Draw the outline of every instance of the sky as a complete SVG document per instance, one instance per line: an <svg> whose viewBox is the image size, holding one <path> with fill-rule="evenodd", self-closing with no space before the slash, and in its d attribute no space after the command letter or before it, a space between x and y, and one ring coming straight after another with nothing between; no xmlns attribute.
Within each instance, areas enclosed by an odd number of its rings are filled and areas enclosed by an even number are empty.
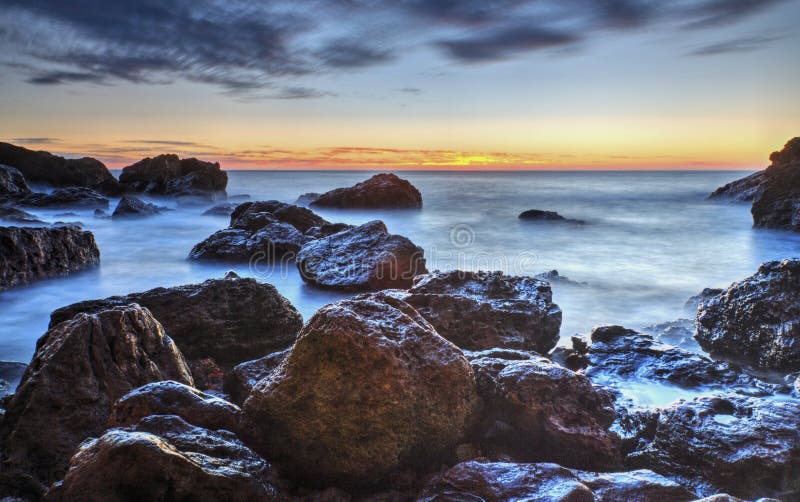
<svg viewBox="0 0 800 502"><path fill-rule="evenodd" d="M222 162L223 168L302 169L755 169L765 167L769 153L800 132L800 0L329 0L325 1L157 0L0 0L0 140L68 156L93 156L116 168L164 152Z"/></svg>

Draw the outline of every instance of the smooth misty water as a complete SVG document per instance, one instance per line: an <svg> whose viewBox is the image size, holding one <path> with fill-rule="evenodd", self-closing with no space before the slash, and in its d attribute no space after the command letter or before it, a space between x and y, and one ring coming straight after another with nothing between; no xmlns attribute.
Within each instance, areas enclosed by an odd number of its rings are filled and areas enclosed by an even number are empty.
<svg viewBox="0 0 800 502"><path fill-rule="evenodd" d="M401 174L419 188L425 200L421 211L362 211L318 210L327 220L355 223L382 218L391 232L406 235L425 249L430 268L500 269L512 274L533 274L553 269L575 281L588 283L582 287L554 284L554 298L564 311L562 342L575 333L586 333L595 325L613 323L635 328L687 316L682 307L686 299L706 287L719 287L753 274L761 262L800 255L800 234L752 229L748 204L711 203L704 199L715 187L744 175L740 172L585 172L471 173L413 172ZM343 296L305 286L295 270L238 265L190 262L185 259L193 245L227 224L227 218L200 216L205 208L190 207L143 220L126 222L94 219L89 211L59 210L34 212L47 221L80 221L94 233L101 251L101 266L97 269L0 293L0 360L29 361L36 340L46 329L51 310L81 300L206 280L231 270L272 283L308 318L318 307ZM228 194L251 194L252 200L271 199L293 202L299 194L350 185L372 174L364 172L231 172ZM516 218L521 211L533 208L554 210L566 216L586 220L586 225L523 222ZM66 211L78 212L78 217L54 217Z"/></svg>

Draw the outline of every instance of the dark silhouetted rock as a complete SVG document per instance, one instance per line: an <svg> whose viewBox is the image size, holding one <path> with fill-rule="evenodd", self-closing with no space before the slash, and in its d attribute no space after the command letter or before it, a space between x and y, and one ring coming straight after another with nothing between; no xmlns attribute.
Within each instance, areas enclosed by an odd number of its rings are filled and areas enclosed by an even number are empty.
<svg viewBox="0 0 800 502"><path fill-rule="evenodd" d="M221 365L232 365L288 347L293 343L302 325L302 317L290 302L280 294L274 286L248 278L241 278L234 275L221 279L211 279L199 284L185 285L168 288L157 288L144 292L78 303L58 309L51 314L51 326L70 318L81 312L94 312L116 306L137 303L149 309L189 360L211 357Z"/></svg>
<svg viewBox="0 0 800 502"><path fill-rule="evenodd" d="M528 277L507 276L499 272L475 272L454 270L446 272L439 271L416 277L413 286L408 291L391 291L394 295L410 304L434 326L439 334L465 350L482 350L497 347L532 350L546 355L558 342L562 315L560 308L552 302L552 293L549 283Z"/></svg>
<svg viewBox="0 0 800 502"><path fill-rule="evenodd" d="M229 395L232 402L241 405L246 399L257 383L268 376L283 362L290 352L291 349L285 349L255 360L247 361L236 366L230 371L225 374L223 391Z"/></svg>
<svg viewBox="0 0 800 502"><path fill-rule="evenodd" d="M165 208L160 207L150 203L147 203L133 196L126 195L120 200L111 217L115 219L130 218L141 218L158 214Z"/></svg>
<svg viewBox="0 0 800 502"><path fill-rule="evenodd" d="M150 313L136 304L88 315L82 313L71 320L52 327L37 343L37 350L14 396L9 403L2 428L6 451L6 464L33 473L46 483L64 476L68 461L80 441L103 432L114 401L133 389L150 382L169 379L192 385L192 380L181 353Z"/></svg>
<svg viewBox="0 0 800 502"><path fill-rule="evenodd" d="M308 209L300 206L273 201L266 201L248 202L238 205L231 215L230 227L254 231L263 228L262 218L265 218L264 223L271 223L272 219L289 224L304 234L314 227L319 227L331 223Z"/></svg>
<svg viewBox="0 0 800 502"><path fill-rule="evenodd" d="M478 384L478 391L484 403L478 440L483 450L495 457L509 456L518 461L550 461L571 467L589 469L612 469L621 466L620 438L609 429L615 417L612 395L607 391L593 387L587 377L560 366L537 354L495 349L481 352L468 353Z"/></svg>
<svg viewBox="0 0 800 502"><path fill-rule="evenodd" d="M13 207L9 205L0 205L0 220L11 223L26 225L46 225L46 223L34 215L25 211Z"/></svg>
<svg viewBox="0 0 800 502"><path fill-rule="evenodd" d="M585 224L585 221L566 218L555 212L533 209L522 212L518 217L519 219L531 221L559 221L567 223L580 224Z"/></svg>
<svg viewBox="0 0 800 502"><path fill-rule="evenodd" d="M303 279L307 282L319 287L349 291L378 290L392 288L406 288L412 285L414 277L427 272L423 250L405 237L389 234L383 222L378 220L322 238L312 241L303 246L297 256L297 266Z"/></svg>
<svg viewBox="0 0 800 502"><path fill-rule="evenodd" d="M740 179L727 184L715 190L709 197L711 199L730 199L743 202L752 201L756 196L760 194L762 190L762 184L765 178L765 171L759 171Z"/></svg>
<svg viewBox="0 0 800 502"><path fill-rule="evenodd" d="M195 158L181 159L172 153L151 158L146 158L134 164L124 168L120 176L120 182L135 191L156 194L192 196L204 193L223 192L227 185L227 174L221 170L219 164L201 161Z"/></svg>
<svg viewBox="0 0 800 502"><path fill-rule="evenodd" d="M27 184L25 179L20 171L13 167L0 164L0 199L7 197L15 197L17 196L31 193L31 190Z"/></svg>
<svg viewBox="0 0 800 502"><path fill-rule="evenodd" d="M41 228L0 227L0 290L28 283L36 280L63 275L96 265L99 261L99 252L92 233L73 226Z"/></svg>
<svg viewBox="0 0 800 502"><path fill-rule="evenodd" d="M476 400L474 376L469 364L459 349L443 338L408 304L385 295L372 294L332 303L320 309L305 326L288 356L275 372L258 383L242 407L244 435L262 452L269 452L282 467L282 472L309 485L373 485L400 468L423 469L448 456L467 430Z"/></svg>
<svg viewBox="0 0 800 502"><path fill-rule="evenodd" d="M764 180L761 185L760 192L755 196L751 210L755 227L784 229L800 231L800 136L789 141L782 151L773 153L770 159L773 163L764 173Z"/></svg>
<svg viewBox="0 0 800 502"><path fill-rule="evenodd" d="M207 210L202 213L203 216L221 216L228 217L232 214L235 209L239 204L235 203L222 203L224 204L219 204Z"/></svg>
<svg viewBox="0 0 800 502"><path fill-rule="evenodd" d="M308 203L312 206L357 209L372 209L376 208L395 209L413 209L422 207L422 197L419 191L409 182L391 173L380 173L367 180L347 188L339 188L320 195Z"/></svg>
<svg viewBox="0 0 800 502"><path fill-rule="evenodd" d="M105 209L109 207L109 203L108 199L99 193L91 189L83 187L73 187L57 189L50 193L34 193L19 197L15 199L15 203L19 205L34 207L63 207L89 209Z"/></svg>
<svg viewBox="0 0 800 502"><path fill-rule="evenodd" d="M722 293L707 300L699 308L696 323L696 340L708 352L737 360L742 359L761 368L788 370L800 369L800 260L786 260L763 263L756 274L732 285Z"/></svg>
<svg viewBox="0 0 800 502"><path fill-rule="evenodd" d="M131 427L110 429L100 437L84 444L70 461L70 468L63 481L53 486L44 499L50 502L69 502L78 500L89 502L128 502L132 500L190 501L222 500L234 502L267 501L285 500L274 485L275 476L270 465L241 442L233 433L223 430L214 431L194 426L174 415L154 415Z"/></svg>

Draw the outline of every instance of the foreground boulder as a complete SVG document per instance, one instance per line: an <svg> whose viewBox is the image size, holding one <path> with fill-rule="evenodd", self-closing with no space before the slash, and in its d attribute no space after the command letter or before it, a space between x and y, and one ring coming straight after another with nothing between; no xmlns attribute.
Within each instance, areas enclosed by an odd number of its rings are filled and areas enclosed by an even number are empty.
<svg viewBox="0 0 800 502"><path fill-rule="evenodd" d="M105 209L109 207L109 200L101 194L90 188L78 187L65 188L57 189L49 193L33 193L15 198L15 203L23 206L51 208L63 207L89 209Z"/></svg>
<svg viewBox="0 0 800 502"><path fill-rule="evenodd" d="M13 167L0 164L0 199L7 197L15 197L17 196L31 193L31 189L27 184L25 179L20 171Z"/></svg>
<svg viewBox="0 0 800 502"><path fill-rule="evenodd" d="M28 283L36 280L63 275L96 265L99 261L100 255L92 233L73 226L60 226L51 228L0 227L0 290Z"/></svg>
<svg viewBox="0 0 800 502"><path fill-rule="evenodd" d="M192 380L185 362L178 349L149 312L136 304L92 314L81 314L50 329L37 343L37 350L14 396L8 406L2 429L6 450L6 465L30 472L46 483L64 476L68 461L76 447L86 438L101 433L104 429L114 401L133 389L152 381L173 380L192 385Z"/></svg>
<svg viewBox="0 0 800 502"><path fill-rule="evenodd" d="M80 313L91 313L122 305L137 303L150 310L189 360L195 360L210 357L222 365L233 365L243 361L266 355L289 346L293 343L302 325L302 317L290 302L280 294L274 286L248 278L242 278L230 273L226 278L208 280L200 284L185 285L168 288L156 288L145 292L81 302L58 309L51 314L51 327Z"/></svg>
<svg viewBox="0 0 800 502"><path fill-rule="evenodd" d="M341 487L375 485L391 473L404 469L425 469L448 456L466 432L476 399L474 376L469 364L459 349L443 338L411 306L397 299L378 294L360 296L330 304L320 309L305 326L288 356L275 372L258 383L243 406L243 430L252 444L284 466L282 472L309 485L333 484Z"/></svg>
<svg viewBox="0 0 800 502"><path fill-rule="evenodd" d="M472 461L459 464L431 480L422 491L417 499L424 502L467 500L499 501L504 500L530 500L554 502L631 501L654 502L684 502L696 498L694 494L672 481L647 470L610 473L593 473L571 470L552 463L483 463Z"/></svg>
<svg viewBox="0 0 800 502"><path fill-rule="evenodd" d="M761 368L774 369L785 371L800 369L800 260L792 259L763 263L756 274L732 285L722 293L707 300L701 305L697 315L695 337L703 349L709 352L734 359L742 359Z"/></svg>
<svg viewBox="0 0 800 502"><path fill-rule="evenodd" d="M306 282L319 287L349 291L380 290L394 288L407 288L412 286L414 277L427 272L425 265L424 251L406 237L390 234L383 222L376 220L360 226L339 232L310 242L302 247L297 256L297 267Z"/></svg>
<svg viewBox="0 0 800 502"><path fill-rule="evenodd" d="M446 272L437 271L416 277L412 287L406 291L394 291L390 293L410 304L434 326L439 334L465 350L483 350L497 347L530 350L546 355L558 342L562 315L560 308L552 302L552 292L549 283L528 277L508 276L498 272L475 272L454 270Z"/></svg>
<svg viewBox="0 0 800 502"><path fill-rule="evenodd" d="M789 141L782 151L773 153L770 159L773 163L765 172L764 180L761 185L760 192L753 200L751 211L755 227L784 229L800 231L800 136Z"/></svg>
<svg viewBox="0 0 800 502"><path fill-rule="evenodd" d="M112 214L112 218L116 219L125 218L140 218L159 214L164 208L150 203L146 203L139 199L129 195L124 195L120 201Z"/></svg>
<svg viewBox="0 0 800 502"><path fill-rule="evenodd" d="M219 163L204 162L194 158L182 159L172 153L151 158L146 158L132 165L125 167L120 175L120 182L135 191L161 195L180 195L189 196L202 193L224 192L228 180L227 173L221 170Z"/></svg>
<svg viewBox="0 0 800 502"><path fill-rule="evenodd" d="M530 221L557 221L576 224L585 224L584 220L570 219L565 217L553 211L549 211L534 209L523 211L518 217L520 219Z"/></svg>
<svg viewBox="0 0 800 502"><path fill-rule="evenodd" d="M694 484L703 496L723 492L742 498L780 497L800 491L800 402L793 400L777 400L731 396L717 397L701 397L688 401L681 400L659 412L656 425L645 438L640 447L627 458L630 465L650 468L662 474L681 476Z"/></svg>
<svg viewBox="0 0 800 502"><path fill-rule="evenodd" d="M224 430L210 430L192 425L174 415L153 415L131 427L110 429L100 437L83 444L71 460L69 469L63 481L56 484L47 492L45 500L54 502L91 501L170 500L222 500L239 502L283 500L274 484L276 477L269 464L246 446L231 432Z"/></svg>
<svg viewBox="0 0 800 502"><path fill-rule="evenodd" d="M617 468L621 465L620 438L609 429L616 416L613 405L613 397L609 392L593 387L588 378L532 353L497 349L468 354L478 383L478 392L484 403L478 440L484 453L494 458L510 457L518 461L550 461L571 467L602 470Z"/></svg>
<svg viewBox="0 0 800 502"><path fill-rule="evenodd" d="M334 189L319 196L309 202L310 206L356 209L374 209L378 208L391 209L414 209L422 207L422 197L418 189L409 182L391 173L381 173L351 187ZM309 199L311 194L306 194L304 200Z"/></svg>

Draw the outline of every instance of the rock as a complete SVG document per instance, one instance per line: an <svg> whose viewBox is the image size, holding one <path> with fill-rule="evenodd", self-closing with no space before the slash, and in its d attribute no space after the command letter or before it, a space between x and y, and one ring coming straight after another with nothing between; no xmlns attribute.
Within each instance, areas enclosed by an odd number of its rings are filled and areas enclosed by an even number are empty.
<svg viewBox="0 0 800 502"><path fill-rule="evenodd" d="M741 202L751 201L762 192L762 184L765 179L765 171L760 171L740 179L727 184L717 189L709 195L709 199L718 199L723 198L730 199Z"/></svg>
<svg viewBox="0 0 800 502"><path fill-rule="evenodd" d="M108 199L92 189L80 187L67 188L57 189L50 193L34 193L19 197L15 199L15 203L23 206L38 207L64 207L88 209L105 209L109 207L109 203Z"/></svg>
<svg viewBox="0 0 800 502"><path fill-rule="evenodd" d="M214 431L191 425L174 415L156 415L145 418L133 427L109 429L100 437L83 444L70 462L70 467L63 481L53 486L47 493L45 499L50 502L66 502L77 500L92 502L143 500L224 500L235 502L284 500L275 486L275 476L270 465L241 442L233 433L223 430Z"/></svg>
<svg viewBox="0 0 800 502"><path fill-rule="evenodd" d="M793 400L780 400L731 396L719 397L699 397L689 401L681 400L660 411L656 426L649 441L628 457L628 464L652 469L662 474L681 476L696 485L701 496L723 492L746 499L765 497L779 497L800 491L800 402Z"/></svg>
<svg viewBox="0 0 800 502"><path fill-rule="evenodd" d="M468 354L478 385L478 392L484 403L478 439L484 451L494 457L510 457L518 461L551 461L570 467L589 469L612 469L621 466L620 438L609 429L615 418L613 396L607 391L593 387L587 377L562 367L536 354L516 351L492 350Z"/></svg>
<svg viewBox="0 0 800 502"><path fill-rule="evenodd" d="M694 498L694 494L672 481L647 470L615 473L590 473L571 470L552 463L483 463L472 461L459 464L431 480L420 493L418 500L427 502L479 500L524 500L573 502L612 501L634 500L645 502L684 502Z"/></svg>
<svg viewBox="0 0 800 502"><path fill-rule="evenodd" d="M31 190L21 172L13 167L0 164L0 198L11 196L12 197L31 193Z"/></svg>
<svg viewBox="0 0 800 502"><path fill-rule="evenodd" d="M173 195L193 195L204 192L221 192L225 190L228 181L227 174L221 170L219 164L201 161L195 158L181 159L173 153L145 159L124 168L120 176L120 182L130 187L135 191L154 194Z"/></svg>
<svg viewBox="0 0 800 502"><path fill-rule="evenodd" d="M285 349L252 361L247 361L236 366L230 371L225 376L223 389L225 393L229 395L232 402L240 405L244 402L258 382L267 377L286 359L291 349Z"/></svg>
<svg viewBox="0 0 800 502"><path fill-rule="evenodd" d="M25 225L46 225L46 223L34 215L25 211L12 207L9 205L0 205L0 220L7 222Z"/></svg>
<svg viewBox="0 0 800 502"><path fill-rule="evenodd" d="M576 224L585 224L584 220L579 220L566 218L555 212L533 209L522 212L518 217L519 219L531 221L559 221Z"/></svg>
<svg viewBox="0 0 800 502"><path fill-rule="evenodd" d="M149 311L135 304L89 315L81 313L71 320L52 327L37 343L37 350L14 396L9 403L2 429L6 450L6 464L33 473L44 482L59 480L66 471L67 463L76 447L87 437L101 433L104 429L114 401L133 389L150 382L171 379L191 385L192 380L182 355Z"/></svg>
<svg viewBox="0 0 800 502"><path fill-rule="evenodd" d="M483 350L496 347L531 350L544 354L553 349L558 341L562 315L560 308L552 302L552 292L549 284L534 278L504 275L500 272L475 272L455 270L446 272L435 271L415 278L413 286L408 291L391 291L394 295L410 304L435 327L438 333L464 350Z"/></svg>
<svg viewBox="0 0 800 502"><path fill-rule="evenodd" d="M239 204L235 203L222 203L224 204L219 204L207 210L202 213L203 216L223 216L228 217L232 214L235 209Z"/></svg>
<svg viewBox="0 0 800 502"><path fill-rule="evenodd" d="M332 190L321 195L308 204L312 206L355 209L374 209L378 208L391 209L414 209L422 207L422 197L419 191L409 182L391 173L381 173L351 187Z"/></svg>
<svg viewBox="0 0 800 502"><path fill-rule="evenodd" d="M349 291L386 289L411 287L415 276L427 272L423 250L405 237L389 234L384 222L375 220L354 228L312 241L303 246L297 256L297 265L302 277L306 282L319 287Z"/></svg>
<svg viewBox="0 0 800 502"><path fill-rule="evenodd" d="M800 231L800 136L788 141L782 151L773 153L770 158L772 165L766 169L759 193L755 196L751 210L755 227L773 228Z"/></svg>
<svg viewBox="0 0 800 502"><path fill-rule="evenodd" d="M112 215L112 219L129 218L138 218L150 216L158 214L166 208L160 207L150 203L146 203L133 196L125 195L122 198L115 209Z"/></svg>
<svg viewBox="0 0 800 502"><path fill-rule="evenodd" d="M42 151L34 151L7 143L0 143L0 163L16 168L29 183L43 183L58 187L85 187L94 189L110 195L117 195L109 192L118 189L116 180L103 163L93 158L67 159Z"/></svg>
<svg viewBox="0 0 800 502"><path fill-rule="evenodd" d="M93 214L95 219L108 219L111 217L102 209L95 209Z"/></svg>
<svg viewBox="0 0 800 502"><path fill-rule="evenodd" d="M114 404L108 419L108 427L121 427L135 425L142 419L150 415L176 415L190 424L207 429L223 429L235 432L237 427L239 407L222 399L201 392L194 388L175 381L160 381L147 384L131 391L122 397Z"/></svg>
<svg viewBox="0 0 800 502"><path fill-rule="evenodd" d="M99 252L92 233L73 226L40 228L0 227L0 290L28 283L36 280L63 275L99 264Z"/></svg>
<svg viewBox="0 0 800 502"><path fill-rule="evenodd" d="M225 374L225 370L217 364L213 358L207 357L188 361L189 366L196 388L205 391L221 393L223 389L223 385Z"/></svg>
<svg viewBox="0 0 800 502"><path fill-rule="evenodd" d="M25 371L28 365L20 362L0 361L0 398L13 394Z"/></svg>
<svg viewBox="0 0 800 502"><path fill-rule="evenodd" d="M728 389L734 387L738 390L753 395L770 395L776 391L775 387L748 375L732 364L724 361L715 361L702 355L656 341L652 336L626 329L620 326L600 326L593 331L591 337L592 343L588 350L589 367L586 373L593 381L613 388L621 381L662 381L684 388Z"/></svg>
<svg viewBox="0 0 800 502"><path fill-rule="evenodd" d="M760 368L788 371L800 369L800 259L765 262L753 276L733 284L721 294L707 300L701 305L697 315L695 337L703 349L713 354L746 361Z"/></svg>
<svg viewBox="0 0 800 502"><path fill-rule="evenodd" d="M265 223L271 223L272 219L289 224L295 228L301 233L305 233L314 227L319 227L331 223L308 209L295 205L283 203L274 200L266 201L248 202L238 205L231 215L230 227L256 231L263 228L262 218L266 218Z"/></svg>
<svg viewBox="0 0 800 502"><path fill-rule="evenodd" d="M682 319L684 318L644 327L641 331L646 334L650 335L657 341L678 347L693 352L701 352L702 350L694 338L695 328L693 319ZM695 314L697 309L695 307Z"/></svg>
<svg viewBox="0 0 800 502"><path fill-rule="evenodd" d="M534 278L552 283L556 283L565 285L576 286L588 286L588 283L575 281L559 273L558 270L551 270L546 272L540 273L535 275Z"/></svg>
<svg viewBox="0 0 800 502"><path fill-rule="evenodd" d="M304 327L289 355L276 371L258 383L242 407L242 429L255 449L272 454L289 476L311 486L334 484L341 487L375 485L388 475L401 469L424 469L449 456L466 432L476 402L474 374L460 350L442 337L409 304L382 294L372 294L332 303L320 309Z"/></svg>
<svg viewBox="0 0 800 502"><path fill-rule="evenodd" d="M310 193L305 193L301 195L295 200L294 204L303 206L307 206L311 204L314 200L318 199L321 195L320 193L308 192Z"/></svg>
<svg viewBox="0 0 800 502"><path fill-rule="evenodd" d="M694 316L695 316L701 304L707 300L720 294L725 290L717 288L705 288L699 293L689 298L684 305L684 311Z"/></svg>
<svg viewBox="0 0 800 502"><path fill-rule="evenodd" d="M290 302L280 294L274 286L251 279L232 276L222 279L211 279L199 284L186 285L167 288L157 288L144 292L78 303L58 309L51 314L51 327L82 312L91 313L116 306L137 303L150 310L163 326L166 332L181 349L187 359L194 360L210 357L223 366L232 365L288 347L294 343L297 334L302 326L302 317Z"/></svg>

